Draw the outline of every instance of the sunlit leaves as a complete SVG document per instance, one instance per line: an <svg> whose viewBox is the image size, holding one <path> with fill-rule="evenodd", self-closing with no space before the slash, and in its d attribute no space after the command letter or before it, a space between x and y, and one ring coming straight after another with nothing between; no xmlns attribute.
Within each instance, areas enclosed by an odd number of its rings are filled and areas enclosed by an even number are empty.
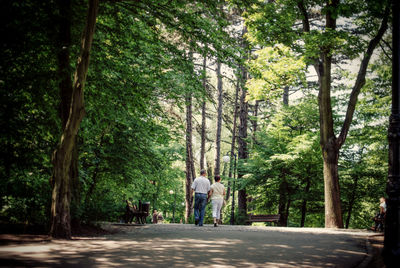
<svg viewBox="0 0 400 268"><path fill-rule="evenodd" d="M283 88L287 86L293 86L305 81L306 65L302 57L297 56L289 49L291 48L279 44L272 47L266 47L255 52L255 59L249 61L249 66L250 70L254 76L254 78L250 79L247 84L250 97L254 99L265 99L271 94L277 94L275 91L280 89L279 95L281 95Z"/></svg>

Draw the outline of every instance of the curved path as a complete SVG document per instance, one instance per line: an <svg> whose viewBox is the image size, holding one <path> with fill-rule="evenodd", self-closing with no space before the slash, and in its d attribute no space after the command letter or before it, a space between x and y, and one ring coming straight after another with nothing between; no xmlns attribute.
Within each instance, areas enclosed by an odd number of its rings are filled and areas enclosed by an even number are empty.
<svg viewBox="0 0 400 268"><path fill-rule="evenodd" d="M86 238L76 238L70 241L61 240L45 241L40 243L0 246L0 266L39 267L358 267L365 267L370 259L367 237L374 233L364 231L330 230L315 228L295 228L240 226L220 226L215 228L211 225L197 227L193 225L171 224L146 225L142 226L130 225L115 225L106 226L110 229L124 229L125 233L121 233L102 237Z"/></svg>

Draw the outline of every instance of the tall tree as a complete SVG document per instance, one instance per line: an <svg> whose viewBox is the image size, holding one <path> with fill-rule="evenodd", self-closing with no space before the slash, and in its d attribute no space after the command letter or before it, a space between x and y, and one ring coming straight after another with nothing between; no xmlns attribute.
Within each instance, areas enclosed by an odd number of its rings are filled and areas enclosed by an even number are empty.
<svg viewBox="0 0 400 268"><path fill-rule="evenodd" d="M282 179L279 188L279 199L278 212L281 216L279 222L278 221L279 226L287 226L289 214L290 202L291 204L290 195L290 186L286 178L286 176L288 176L287 172L285 168L281 168L281 173L280 175ZM284 90L283 91L283 107L287 108L289 105L288 86L285 86Z"/></svg>
<svg viewBox="0 0 400 268"><path fill-rule="evenodd" d="M220 175L220 162L221 142L222 120L223 98L223 86L222 79L221 66L221 62L218 58L217 61L217 66L216 70L217 80L217 92L218 96L217 113L217 127L216 134L215 147L216 151L215 154L215 158L214 175Z"/></svg>
<svg viewBox="0 0 400 268"><path fill-rule="evenodd" d="M58 64L58 68L60 95L61 102L60 103L60 114L62 127L63 131L66 127L69 115L72 97L73 87L71 78L70 53L71 41L72 13L71 0L65 0L63 1L59 1L60 19L59 41ZM80 194L79 189L78 164L78 159L77 136L74 141L73 149L70 168L69 175L71 181L70 185L71 189L71 197L74 203L78 203Z"/></svg>
<svg viewBox="0 0 400 268"><path fill-rule="evenodd" d="M51 227L50 236L71 239L70 213L71 183L70 173L69 173L75 145L75 141L80 124L84 116L84 89L89 63L90 54L94 33L99 4L99 0L90 0L89 5L86 22L82 37L81 50L74 76L73 88L70 105L71 107L66 126L63 131L59 145L53 154L53 172L51 181L53 186L51 212Z"/></svg>
<svg viewBox="0 0 400 268"><path fill-rule="evenodd" d="M202 115L201 128L201 140L200 161L200 170L201 170L205 169L204 162L205 158L206 144L206 100L203 100L201 110ZM205 94L207 91L207 63L207 58L205 54L203 57L203 74L202 83L204 90Z"/></svg>
<svg viewBox="0 0 400 268"><path fill-rule="evenodd" d="M241 90L240 101L239 122L240 120L238 131L238 158L240 163L241 161L242 167L248 156L247 139L248 117L248 103L246 99L247 91L245 85L247 78L247 70L243 65L241 68ZM238 202L239 216L244 219L247 213L247 197L246 190L243 186L239 188L238 195ZM243 177L244 173L243 169L240 168L238 171L238 179L241 179ZM246 32L246 27L243 30L243 37Z"/></svg>
<svg viewBox="0 0 400 268"><path fill-rule="evenodd" d="M235 92L234 105L233 123L232 130L231 144L230 151L229 176L227 177L232 178L233 164L233 160L232 156L234 155L236 146L237 134L237 120L239 108L239 96L241 81L239 75L236 82ZM229 180L225 199L228 200L230 196L231 186L230 188L231 183Z"/></svg>
<svg viewBox="0 0 400 268"><path fill-rule="evenodd" d="M192 172L193 163L192 142L192 95L189 91L186 98L186 161L186 189L186 199L185 221L187 224L192 212L193 198L191 188L192 183L194 179Z"/></svg>
<svg viewBox="0 0 400 268"><path fill-rule="evenodd" d="M359 2L335 0L331 1L283 0L263 3L261 9L253 9L247 20L251 39L261 44L283 43L291 47L299 53L304 53L308 61L314 68L318 77L319 92L318 96L320 116L320 141L324 165L325 199L325 224L327 228L343 227L340 197L338 169L339 152L346 139L353 117L358 95L365 82L366 71L373 52L386 32L390 8L387 1L372 4L368 1ZM340 63L341 59L354 59L363 53L361 64L349 98L345 118L338 136L336 136L332 108L332 63ZM354 20L358 19L357 32L347 24L340 22L340 16ZM302 48L296 40L300 40L306 45ZM313 21L319 23L311 23L309 17L313 16ZM301 29L296 25L301 20ZM364 20L366 14L370 19ZM361 33L365 36L356 35Z"/></svg>
<svg viewBox="0 0 400 268"><path fill-rule="evenodd" d="M49 181L51 170L50 156L57 141L60 130L60 119L57 107L59 100L59 91L57 67L57 57L60 39L57 35L58 26L53 19L59 17L59 8L56 2L27 2L2 1L0 10L2 43L2 48L0 52L0 60L2 68L0 68L0 126L2 130L0 136L0 145L2 152L0 159L0 205L3 209L0 213L2 218L11 222L18 222L32 224L48 225L48 209L51 195ZM38 12L43 15L37 17Z"/></svg>

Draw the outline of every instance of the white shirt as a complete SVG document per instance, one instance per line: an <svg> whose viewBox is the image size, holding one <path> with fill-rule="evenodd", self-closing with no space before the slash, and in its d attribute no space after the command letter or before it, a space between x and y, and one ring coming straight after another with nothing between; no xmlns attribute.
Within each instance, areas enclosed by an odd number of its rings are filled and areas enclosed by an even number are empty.
<svg viewBox="0 0 400 268"><path fill-rule="evenodd" d="M211 196L211 200L222 199L224 198L224 185L223 185L219 182L217 182L212 185L211 186L211 190L212 188L213 192Z"/></svg>
<svg viewBox="0 0 400 268"><path fill-rule="evenodd" d="M386 202L382 202L384 203L380 203L380 207L382 207L384 212L386 213L387 207Z"/></svg>
<svg viewBox="0 0 400 268"><path fill-rule="evenodd" d="M195 190L195 193L199 193L206 194L210 191L210 183L208 179L203 176L199 176L201 177L196 178L193 183L191 187L191 188Z"/></svg>

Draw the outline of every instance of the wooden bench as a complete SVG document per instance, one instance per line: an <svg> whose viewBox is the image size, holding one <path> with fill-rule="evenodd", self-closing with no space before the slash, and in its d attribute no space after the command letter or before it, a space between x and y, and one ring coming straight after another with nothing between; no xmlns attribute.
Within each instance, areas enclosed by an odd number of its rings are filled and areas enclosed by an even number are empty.
<svg viewBox="0 0 400 268"><path fill-rule="evenodd" d="M127 202L127 204L125 216L125 223L132 223L134 217L136 217L136 222L140 224L145 224L147 216L149 216L150 203L147 202L143 203L139 201L139 206L137 209L135 205L132 207L129 206Z"/></svg>
<svg viewBox="0 0 400 268"><path fill-rule="evenodd" d="M272 222L276 224L279 222L280 218L280 214L272 215L256 215L250 214L248 220L246 221L250 223L255 222Z"/></svg>

